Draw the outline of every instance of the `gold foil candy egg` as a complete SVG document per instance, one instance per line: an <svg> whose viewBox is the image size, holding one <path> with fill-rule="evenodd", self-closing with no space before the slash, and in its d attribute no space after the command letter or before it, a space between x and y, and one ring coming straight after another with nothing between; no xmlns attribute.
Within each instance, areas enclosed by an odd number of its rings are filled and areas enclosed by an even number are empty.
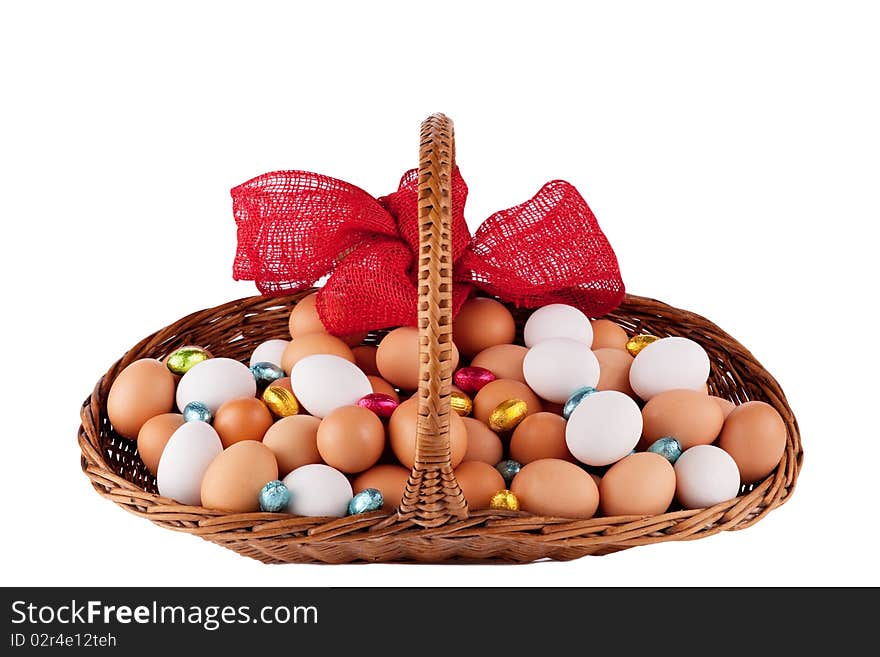
<svg viewBox="0 0 880 657"><path fill-rule="evenodd" d="M490 429L497 432L508 432L513 430L528 414L528 405L524 400L518 399L510 399L500 403L491 413L488 422Z"/></svg>
<svg viewBox="0 0 880 657"><path fill-rule="evenodd" d="M183 346L170 353L165 360L165 364L172 373L179 375L183 375L193 367L198 364L211 358L211 354L206 350L200 347L194 346Z"/></svg>
<svg viewBox="0 0 880 657"><path fill-rule="evenodd" d="M504 489L497 492L490 498L490 509L503 510L518 511L520 507L518 499L515 494L508 490Z"/></svg>
<svg viewBox="0 0 880 657"><path fill-rule="evenodd" d="M452 409L460 416L469 416L473 408L473 403L470 397L463 393L458 391L452 391L450 394L450 404Z"/></svg>
<svg viewBox="0 0 880 657"><path fill-rule="evenodd" d="M280 385L269 385L260 397L275 417L281 418L296 415L299 411L299 404L292 391Z"/></svg>
<svg viewBox="0 0 880 657"><path fill-rule="evenodd" d="M643 349L650 344L660 339L659 337L647 334L635 335L626 342L626 350L634 357Z"/></svg>

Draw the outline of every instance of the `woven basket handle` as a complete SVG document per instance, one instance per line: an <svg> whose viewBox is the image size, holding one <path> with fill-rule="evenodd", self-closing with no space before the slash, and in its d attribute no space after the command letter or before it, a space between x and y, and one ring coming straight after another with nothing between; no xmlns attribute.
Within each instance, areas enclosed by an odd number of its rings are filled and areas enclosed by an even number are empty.
<svg viewBox="0 0 880 657"><path fill-rule="evenodd" d="M453 122L442 114L433 114L421 124L418 208L420 244L418 271L418 316L420 340L420 378L418 394L418 417L415 462L398 512L401 519L410 520L424 527L436 527L456 518L467 518L467 504L453 473L450 449L450 397L452 373L452 305L451 182L455 159Z"/></svg>

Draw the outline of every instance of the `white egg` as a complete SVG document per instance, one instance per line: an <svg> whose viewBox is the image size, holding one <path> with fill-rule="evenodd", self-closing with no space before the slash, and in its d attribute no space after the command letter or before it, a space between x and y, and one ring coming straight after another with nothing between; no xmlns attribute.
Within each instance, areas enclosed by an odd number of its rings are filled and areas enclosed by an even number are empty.
<svg viewBox="0 0 880 657"><path fill-rule="evenodd" d="M290 341L279 339L273 339L261 343L253 352L250 359L250 367L259 362L269 362L281 367L281 361L283 353Z"/></svg>
<svg viewBox="0 0 880 657"><path fill-rule="evenodd" d="M321 464L308 464L295 469L284 478L283 482L290 492L289 513L302 516L330 516L341 517L347 514L348 506L353 496L353 490L349 481L343 473L327 465Z"/></svg>
<svg viewBox="0 0 880 657"><path fill-rule="evenodd" d="M197 364L184 374L178 384L176 400L177 405L181 413L189 402L198 401L205 404L214 413L224 403L232 399L256 396L256 382L249 368L242 363L229 358L213 358Z"/></svg>
<svg viewBox="0 0 880 657"><path fill-rule="evenodd" d="M710 363L708 355L701 345L690 339L679 337L668 337L656 341L643 348L638 354L631 365L629 377L631 388L642 399L647 401L658 394L669 390L680 389L702 390L710 372Z"/></svg>
<svg viewBox="0 0 880 657"><path fill-rule="evenodd" d="M698 445L688 449L679 457L674 466L676 477L676 497L684 508L693 509L709 507L737 496L740 488L740 478L738 468L733 458L721 448L711 445Z"/></svg>
<svg viewBox="0 0 880 657"><path fill-rule="evenodd" d="M184 504L197 506L201 504L200 490L204 474L210 464L223 450L222 444L218 434L209 423L194 421L184 423L171 435L162 453L157 471L157 485L160 495L168 497Z"/></svg>
<svg viewBox="0 0 880 657"><path fill-rule="evenodd" d="M372 392L372 387L368 378L357 366L340 356L325 354L316 354L301 359L294 366L291 372L291 387L297 399L311 415L322 418L341 406L355 405L359 399Z"/></svg>
<svg viewBox="0 0 880 657"><path fill-rule="evenodd" d="M527 383L537 395L552 402L563 403L579 388L587 386L596 387L599 381L600 369L598 361L588 345L568 338L551 338L540 342L529 349L523 361L523 375Z"/></svg>
<svg viewBox="0 0 880 657"><path fill-rule="evenodd" d="M577 308L564 304L550 304L537 309L529 318L524 327L524 339L526 347L531 347L545 340L556 338L567 338L591 346L593 338L592 326L587 316Z"/></svg>
<svg viewBox="0 0 880 657"><path fill-rule="evenodd" d="M572 455L584 464L595 466L603 466L612 464L628 455L638 443L642 430L642 414L637 404L626 394L616 391L600 391L589 395L575 408L566 425L566 444Z"/></svg>

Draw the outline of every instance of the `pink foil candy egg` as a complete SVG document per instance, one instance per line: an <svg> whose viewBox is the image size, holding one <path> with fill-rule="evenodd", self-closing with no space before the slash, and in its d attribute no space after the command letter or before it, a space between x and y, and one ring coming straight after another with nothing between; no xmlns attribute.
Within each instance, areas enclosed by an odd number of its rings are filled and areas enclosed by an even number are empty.
<svg viewBox="0 0 880 657"><path fill-rule="evenodd" d="M384 393L370 393L358 400L357 405L373 412L379 417L385 419L389 418L400 404L389 395Z"/></svg>
<svg viewBox="0 0 880 657"><path fill-rule="evenodd" d="M454 376L454 383L463 391L469 394L474 394L490 382L494 381L498 378L488 369L476 366L469 366L459 369Z"/></svg>

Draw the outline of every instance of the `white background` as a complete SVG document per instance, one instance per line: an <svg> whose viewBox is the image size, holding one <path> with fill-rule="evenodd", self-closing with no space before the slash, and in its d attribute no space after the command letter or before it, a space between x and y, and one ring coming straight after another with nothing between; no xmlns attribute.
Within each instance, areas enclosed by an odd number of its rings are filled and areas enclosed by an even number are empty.
<svg viewBox="0 0 880 657"><path fill-rule="evenodd" d="M877 12L868 2L604 3L543 2L226 3L4 3L0 18L0 183L2 190L3 369L0 456L3 551L0 582L9 585L426 585L877 584L878 450L877 261L880 165ZM188 312L254 293L252 285L230 279L235 236L228 189L257 174L280 168L314 169L355 183L377 195L392 191L404 169L415 165L419 121L436 110L456 120L459 164L471 188L468 216L472 229L489 213L527 199L549 178L563 177L580 188L617 251L628 290L705 314L737 337L778 377L801 424L805 465L793 500L750 529L697 541L634 549L608 557L514 567L454 566L265 566L193 537L161 529L98 497L80 470L76 433L80 404L104 370L138 339Z"/></svg>

